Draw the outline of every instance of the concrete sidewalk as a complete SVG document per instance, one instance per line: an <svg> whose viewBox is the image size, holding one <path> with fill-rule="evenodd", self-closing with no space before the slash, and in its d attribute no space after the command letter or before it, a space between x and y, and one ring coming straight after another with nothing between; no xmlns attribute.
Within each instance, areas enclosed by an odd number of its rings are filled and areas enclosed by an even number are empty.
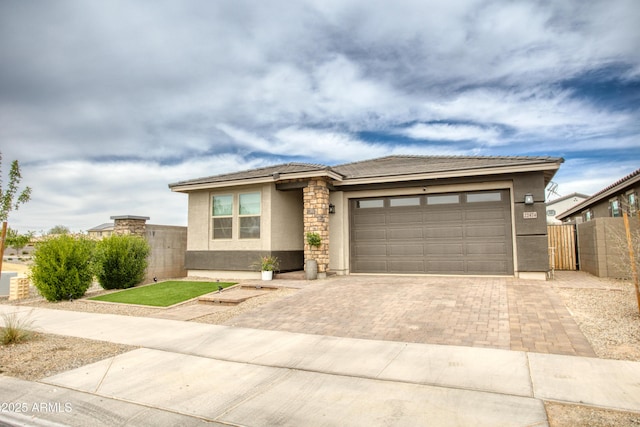
<svg viewBox="0 0 640 427"><path fill-rule="evenodd" d="M211 325L152 318L145 318L0 305L0 313L28 312L41 332L122 343L142 348L35 382L0 376L0 402L14 405L0 412L0 421L14 425L230 425L257 426L340 425L527 426L548 425L542 399L640 412L640 363L492 349L356 339Z"/></svg>

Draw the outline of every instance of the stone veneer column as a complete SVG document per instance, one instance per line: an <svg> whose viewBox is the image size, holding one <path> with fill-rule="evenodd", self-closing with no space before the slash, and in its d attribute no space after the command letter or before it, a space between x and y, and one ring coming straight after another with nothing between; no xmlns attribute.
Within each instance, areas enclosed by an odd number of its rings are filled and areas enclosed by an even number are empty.
<svg viewBox="0 0 640 427"><path fill-rule="evenodd" d="M136 216L128 215L122 216L113 216L109 217L114 221L114 234L119 235L137 235L143 237L145 236L146 228L146 221L150 219L149 217Z"/></svg>
<svg viewBox="0 0 640 427"><path fill-rule="evenodd" d="M304 250L305 268L307 259L315 259L317 262L319 275L325 275L329 267L329 191L327 183L324 179L314 179L309 181L308 185L303 190L304 216ZM309 232L314 232L319 234L323 242L320 247L311 247L306 241L306 234Z"/></svg>

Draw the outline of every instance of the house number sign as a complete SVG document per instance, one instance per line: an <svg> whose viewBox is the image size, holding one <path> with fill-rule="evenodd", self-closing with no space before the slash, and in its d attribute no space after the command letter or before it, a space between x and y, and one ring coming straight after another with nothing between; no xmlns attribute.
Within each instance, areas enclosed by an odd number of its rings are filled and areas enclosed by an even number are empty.
<svg viewBox="0 0 640 427"><path fill-rule="evenodd" d="M537 219L537 212L535 211L531 212L523 212L523 219Z"/></svg>

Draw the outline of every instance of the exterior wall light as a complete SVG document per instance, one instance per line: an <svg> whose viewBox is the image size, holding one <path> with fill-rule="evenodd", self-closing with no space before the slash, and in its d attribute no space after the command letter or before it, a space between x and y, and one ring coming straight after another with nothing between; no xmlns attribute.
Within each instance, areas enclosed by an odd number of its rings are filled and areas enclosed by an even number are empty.
<svg viewBox="0 0 640 427"><path fill-rule="evenodd" d="M527 205L533 205L534 203L534 199L532 194L528 193L524 195L524 204Z"/></svg>
<svg viewBox="0 0 640 427"><path fill-rule="evenodd" d="M333 204L329 204L329 214L335 214L335 205Z"/></svg>

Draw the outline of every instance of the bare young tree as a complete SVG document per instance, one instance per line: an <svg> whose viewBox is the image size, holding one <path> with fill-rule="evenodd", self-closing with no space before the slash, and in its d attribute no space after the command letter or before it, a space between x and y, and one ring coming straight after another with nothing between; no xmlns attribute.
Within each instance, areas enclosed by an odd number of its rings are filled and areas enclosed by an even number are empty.
<svg viewBox="0 0 640 427"><path fill-rule="evenodd" d="M18 160L13 160L9 173L9 180L6 189L3 188L2 175L2 155L0 152L0 220L2 223L2 231L0 237L0 274L2 271L2 263L4 254L8 220L9 213L14 210L18 209L20 205L29 201L31 196L31 187L25 187L18 195L18 187L22 179Z"/></svg>

